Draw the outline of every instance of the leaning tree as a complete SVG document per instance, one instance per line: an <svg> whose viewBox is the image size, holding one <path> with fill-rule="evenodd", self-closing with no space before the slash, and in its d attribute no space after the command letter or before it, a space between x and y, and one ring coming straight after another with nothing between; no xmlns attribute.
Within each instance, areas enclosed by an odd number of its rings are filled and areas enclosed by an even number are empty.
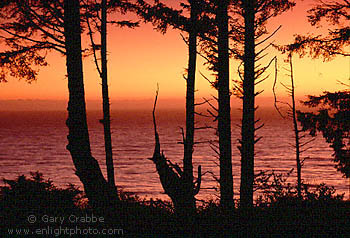
<svg viewBox="0 0 350 238"><path fill-rule="evenodd" d="M188 214L193 214L196 209L196 201L195 196L199 193L201 178L201 166L198 167L198 178L194 182L193 169L193 159L195 127L195 89L196 75L197 53L197 39L200 31L203 31L202 19L201 14L202 1L198 0L189 0L181 3L182 10L174 9L160 2L156 2L153 4L140 0L135 4L131 5L135 12L146 22L151 22L160 32L165 33L170 27L187 33L189 36L183 36L188 46L188 52L189 56L188 61L187 75L184 77L186 81L186 127L183 133L184 156L183 157L183 169L169 160L167 161L164 155L160 153L160 144L156 126L155 113L155 103L153 113L156 145L152 161L155 163L161 183L165 192L171 199L174 205L176 212L183 215ZM187 17L185 13L189 13ZM156 101L158 94L158 90L157 92Z"/></svg>
<svg viewBox="0 0 350 238"><path fill-rule="evenodd" d="M83 74L81 36L83 21L86 17L81 15L82 5L80 0L67 0L53 1L49 0L41 1L33 1L10 0L4 1L0 4L1 10L0 19L1 17L0 31L2 43L6 45L8 50L0 54L1 60L1 78L3 82L9 74L18 78L22 78L28 81L35 80L37 73L37 68L32 67L46 65L45 56L48 51L57 51L66 57L66 61L69 93L68 112L68 117L66 123L69 130L67 148L71 155L76 170L76 174L83 184L85 192L92 206L103 207L113 205L117 200L117 195L115 189L110 187L104 177L97 161L92 155L91 152L87 123Z"/></svg>

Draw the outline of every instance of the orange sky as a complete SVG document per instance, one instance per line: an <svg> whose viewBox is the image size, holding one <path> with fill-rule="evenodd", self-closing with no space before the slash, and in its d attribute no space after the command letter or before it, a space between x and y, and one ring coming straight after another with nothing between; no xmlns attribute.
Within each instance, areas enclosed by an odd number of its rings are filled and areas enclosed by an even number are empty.
<svg viewBox="0 0 350 238"><path fill-rule="evenodd" d="M185 95L185 82L182 76L187 66L187 49L178 31L171 30L165 35L156 32L150 24L143 24L138 28L134 30L109 27L108 44L109 58L109 73L110 96L111 100L140 100L153 98L157 82L160 86L160 99L183 99ZM49 66L41 69L39 73L38 81L30 84L12 79L7 83L0 83L0 100L34 99L47 100L67 100L68 96L67 81L65 77L66 72L64 57L52 52L48 57ZM339 57L332 61L325 63L321 60L312 60L308 58L301 59L295 58L294 63L297 94L300 99L307 94L318 94L325 90L333 91L344 88L337 83L337 79L346 82L350 76L350 59ZM304 34L318 31L307 23L306 12L313 0L298 1L294 9L270 21L269 28L272 32L280 23L283 27L274 38L275 42L283 44L290 43L294 33ZM100 100L101 94L100 80L96 71L92 58L85 58L84 63L85 87L87 100ZM197 80L198 98L212 94L216 95L216 92L211 89L207 81L197 74ZM260 97L272 98L272 89L273 76L257 88L265 91ZM278 79L288 84L288 78L282 68L284 66L283 57L279 55L280 73ZM204 61L199 56L197 72L202 72L209 76L211 75L202 65ZM232 66L230 74L232 79L237 79L237 62L231 61ZM280 96L285 95L284 89L279 85L277 89ZM269 57L273 57L276 53L271 51ZM87 43L88 38L84 36L84 42Z"/></svg>

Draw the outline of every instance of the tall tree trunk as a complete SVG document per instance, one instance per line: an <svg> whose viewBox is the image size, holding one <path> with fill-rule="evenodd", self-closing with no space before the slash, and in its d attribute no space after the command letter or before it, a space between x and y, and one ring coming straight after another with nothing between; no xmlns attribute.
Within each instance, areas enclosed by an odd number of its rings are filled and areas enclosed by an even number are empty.
<svg viewBox="0 0 350 238"><path fill-rule="evenodd" d="M231 130L230 102L229 79L229 53L228 30L228 8L229 0L218 1L217 15L218 33L218 105L218 125L219 141L220 163L220 205L225 208L230 208L234 206L233 195L232 159Z"/></svg>
<svg viewBox="0 0 350 238"><path fill-rule="evenodd" d="M241 134L242 138L241 143L241 175L240 198L240 203L242 207L253 207L253 194L254 172L254 155L255 133L255 90L254 92L255 84L255 31L254 27L255 15L254 7L256 4L256 0L245 0L243 4L244 8L245 36L244 58L244 62L243 101L242 129Z"/></svg>
<svg viewBox="0 0 350 238"><path fill-rule="evenodd" d="M112 144L110 122L110 108L108 87L107 74L107 0L102 0L101 19L102 19L101 24L101 66L102 70L101 71L102 85L103 107L103 118L102 122L104 127L104 138L105 146L106 160L107 174L108 182L112 188L115 188L115 179L113 159Z"/></svg>
<svg viewBox="0 0 350 238"><path fill-rule="evenodd" d="M76 174L83 184L85 192L91 205L95 207L103 207L109 205L106 203L113 203L116 198L116 194L112 192L103 176L97 160L92 157L91 153L86 115L85 95L84 90L81 45L80 9L79 0L64 0L64 28L66 55L66 62L68 78L69 99L68 106L68 118L66 122L69 130L67 150L69 150L76 170Z"/></svg>
<svg viewBox="0 0 350 238"><path fill-rule="evenodd" d="M163 188L165 192L171 199L174 205L175 213L184 219L185 222L192 222L191 218L192 218L196 211L196 204L195 195L197 195L199 191L201 182L201 167L198 165L198 179L194 182L192 158L194 142L194 122L195 102L194 98L195 92L195 77L196 69L197 47L197 31L196 26L198 15L198 8L196 0L189 0L190 5L191 7L190 20L191 27L189 31L189 52L188 69L186 97L186 134L183 139L184 147L183 170L176 164L172 164L160 151L160 146L159 137L157 131L155 115L156 104L158 95L158 89L156 96L153 111L153 119L155 138L155 148L153 156L151 159L155 164Z"/></svg>
<svg viewBox="0 0 350 238"><path fill-rule="evenodd" d="M290 67L291 87L292 108L292 114L293 122L295 137L296 157L297 173L297 189L298 197L300 198L302 197L301 190L301 172L302 166L300 158L300 144L299 127L298 129L296 110L295 96L294 77L293 70L292 53L290 53L289 58Z"/></svg>
<svg viewBox="0 0 350 238"><path fill-rule="evenodd" d="M194 136L195 100L195 76L196 70L197 48L197 32L196 28L197 14L198 16L197 9L196 0L190 1L191 11L191 28L189 34L189 52L188 69L186 97L186 134L184 142L184 155L183 164L184 168L183 177L186 189L185 193L188 197L188 205L191 210L195 211L196 207L195 198L193 192L194 188L193 179L193 165L192 158L194 142Z"/></svg>

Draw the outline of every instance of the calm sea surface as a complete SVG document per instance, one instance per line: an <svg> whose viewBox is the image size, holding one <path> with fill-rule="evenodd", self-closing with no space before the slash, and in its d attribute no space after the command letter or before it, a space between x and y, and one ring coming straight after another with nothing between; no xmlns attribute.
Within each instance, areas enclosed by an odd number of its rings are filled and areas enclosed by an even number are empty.
<svg viewBox="0 0 350 238"><path fill-rule="evenodd" d="M82 188L81 183L75 175L72 161L70 155L66 149L68 130L65 125L66 112L0 112L0 178L12 179L22 174L29 175L29 171L38 171L43 173L45 178L49 178L58 186L64 187L67 183L73 183ZM148 158L153 155L154 138L151 111L117 111L112 113L112 134L114 159L117 185L127 192L133 192L142 197L168 199L163 193L154 165ZM292 145L294 140L291 121L278 118L272 119L262 116L262 120L265 125L257 134L263 137L256 147L256 156L255 169L257 174L260 170L273 170L286 173L295 167L295 154ZM304 181L311 184L318 184L322 182L335 187L339 193L344 193L348 194L347 181L334 167L331 150L321 137L310 144L311 148L302 154L302 158L307 157L302 172ZM160 134L161 148L167 157L174 162L180 163L183 155L183 147L179 143L182 139L180 127L184 127L184 115L183 111L170 110L166 111L159 110L157 114L158 128ZM89 112L88 116L91 146L93 155L99 162L105 175L103 132L102 126L98 121L102 115L97 112ZM196 145L194 152L194 168L202 164L202 172L210 171L218 176L219 172L217 165L218 160L207 143L201 143ZM240 122L239 117L233 117L232 125L233 159L233 168L235 195L238 199L240 169L240 156L237 146L240 130L238 126ZM215 199L218 193L213 189L218 187L216 181L210 173L206 173L202 179L202 189L198 197L204 199ZM203 142L216 139L214 130L201 130L196 133L196 141ZM198 126L215 125L209 120L198 121ZM287 182L295 183L296 172L292 172Z"/></svg>

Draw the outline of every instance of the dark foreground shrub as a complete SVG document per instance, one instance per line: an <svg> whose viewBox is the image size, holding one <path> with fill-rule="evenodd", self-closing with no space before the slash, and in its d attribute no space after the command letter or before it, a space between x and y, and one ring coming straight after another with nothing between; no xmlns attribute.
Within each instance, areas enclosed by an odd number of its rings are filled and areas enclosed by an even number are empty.
<svg viewBox="0 0 350 238"><path fill-rule="evenodd" d="M0 205L2 224L9 226L21 226L28 223L28 216L41 217L45 215L56 216L66 214L71 214L79 211L78 203L81 203L82 192L73 185L70 185L64 189L55 187L50 179L45 180L40 172L31 173L31 178L26 178L23 174L14 180L10 180L4 179L5 186L1 187L0 194Z"/></svg>
<svg viewBox="0 0 350 238"><path fill-rule="evenodd" d="M343 195L336 195L335 189L322 184L313 188L304 185L302 198L297 197L293 186L283 184L282 177L274 177L272 187L265 183L265 199L252 208L248 209L235 208L229 211L222 209L217 201L209 201L198 208L197 213L192 216L177 217L174 213L171 203L159 200L149 200L141 199L132 194L119 191L120 200L115 207L109 207L105 209L93 209L82 203L86 200L78 189L71 185L64 189L55 187L51 181L43 179L42 173L31 173L30 179L20 175L16 180L4 180L6 185L1 188L0 199L0 223L3 229L0 234L0 238L9 232L5 229L14 228L45 229L47 237L54 237L53 232L58 230L62 227L80 231L92 228L99 232L103 228L114 229L125 237L165 237L186 237L190 236L199 237L266 237L273 236L278 237L282 234L286 236L305 235L311 237L315 235L339 235L347 233L350 228L350 213L349 204L343 201ZM67 220L71 216L78 218L90 217L103 218L103 222L74 222ZM57 221L47 221L49 217L66 217L64 224ZM37 220L33 222L28 219L33 215ZM50 225L51 230L47 230Z"/></svg>

